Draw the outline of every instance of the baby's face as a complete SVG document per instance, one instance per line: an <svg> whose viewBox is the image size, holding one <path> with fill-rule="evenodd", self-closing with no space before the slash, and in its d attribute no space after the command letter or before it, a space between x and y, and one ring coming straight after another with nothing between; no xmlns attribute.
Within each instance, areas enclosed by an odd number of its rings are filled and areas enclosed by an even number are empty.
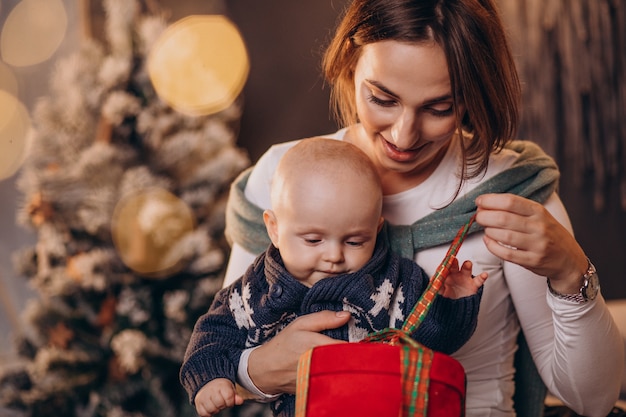
<svg viewBox="0 0 626 417"><path fill-rule="evenodd" d="M382 221L380 210L380 199L371 186L360 184L347 184L320 178L317 174L298 182L274 210L277 223L277 246L287 269L294 277L309 287L324 278L340 274L355 272L364 266L371 257L375 247L376 237Z"/></svg>

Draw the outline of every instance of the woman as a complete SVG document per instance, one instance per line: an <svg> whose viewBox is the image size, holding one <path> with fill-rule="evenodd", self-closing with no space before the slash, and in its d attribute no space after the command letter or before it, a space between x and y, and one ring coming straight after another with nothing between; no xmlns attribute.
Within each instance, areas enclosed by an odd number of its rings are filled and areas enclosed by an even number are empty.
<svg viewBox="0 0 626 417"><path fill-rule="evenodd" d="M354 0L348 8L325 54L324 71L332 90L332 99L344 128L329 137L354 143L374 161L382 180L385 197L383 214L389 225L390 238L396 250L415 259L432 276L458 226L476 211L480 227L466 239L458 257L472 260L477 269L489 273L482 300L478 326L472 339L454 355L464 366L467 374L467 416L514 416L513 395L515 391L513 358L521 328L540 374L548 389L580 415L606 416L618 396L623 355L618 331L596 286L597 274L573 236L568 216L556 192L558 172L550 158L529 142L512 141L518 124L519 81L500 20L492 0ZM310 347L335 341L315 332L344 325L348 315L322 311L296 320L271 341L242 355L239 372L240 382L257 394L294 392L296 364L300 354ZM269 185L278 159L294 142L273 146L234 188L229 205L227 230L234 242L226 282L239 277L265 245L257 217L261 209L270 208Z"/></svg>

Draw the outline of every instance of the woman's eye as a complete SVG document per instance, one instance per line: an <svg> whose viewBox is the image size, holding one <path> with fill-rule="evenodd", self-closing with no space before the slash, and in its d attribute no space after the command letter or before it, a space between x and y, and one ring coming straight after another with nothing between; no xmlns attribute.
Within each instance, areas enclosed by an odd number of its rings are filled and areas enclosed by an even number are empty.
<svg viewBox="0 0 626 417"><path fill-rule="evenodd" d="M304 239L306 243L311 244L316 244L320 242L322 240L320 239L312 239L306 238Z"/></svg>
<svg viewBox="0 0 626 417"><path fill-rule="evenodd" d="M433 115L437 117L445 117L449 116L453 114L453 107L451 104L449 107L445 108L428 108L428 111Z"/></svg>
<svg viewBox="0 0 626 417"><path fill-rule="evenodd" d="M354 241L349 241L345 243L349 246L356 247L358 247L363 246L364 242Z"/></svg>
<svg viewBox="0 0 626 417"><path fill-rule="evenodd" d="M372 93L370 93L368 97L368 99L371 103L384 107L391 107L395 105L397 101L393 100L384 100L377 97Z"/></svg>

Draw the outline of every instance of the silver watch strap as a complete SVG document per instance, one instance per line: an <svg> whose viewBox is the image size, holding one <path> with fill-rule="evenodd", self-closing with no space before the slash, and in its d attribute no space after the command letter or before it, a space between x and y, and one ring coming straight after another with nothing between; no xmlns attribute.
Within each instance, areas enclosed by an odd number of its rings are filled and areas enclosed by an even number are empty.
<svg viewBox="0 0 626 417"><path fill-rule="evenodd" d="M578 303L583 303L587 301L584 297L582 293L580 292L572 294L563 294L556 291L551 287L550 281L551 280L547 279L547 283L550 293L560 299L562 299Z"/></svg>

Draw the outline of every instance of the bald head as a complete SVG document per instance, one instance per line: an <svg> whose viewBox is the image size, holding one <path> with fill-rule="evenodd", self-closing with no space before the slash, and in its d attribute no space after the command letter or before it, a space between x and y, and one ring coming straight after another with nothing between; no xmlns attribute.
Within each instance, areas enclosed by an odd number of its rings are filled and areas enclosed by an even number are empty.
<svg viewBox="0 0 626 417"><path fill-rule="evenodd" d="M284 154L279 163L273 179L271 196L273 209L276 209L292 196L296 190L302 191L303 187L308 186L321 187L335 193L340 193L342 189L360 189L364 198L376 201L382 208L382 195L380 179L373 164L366 154L353 144L338 140L314 137L302 140Z"/></svg>

